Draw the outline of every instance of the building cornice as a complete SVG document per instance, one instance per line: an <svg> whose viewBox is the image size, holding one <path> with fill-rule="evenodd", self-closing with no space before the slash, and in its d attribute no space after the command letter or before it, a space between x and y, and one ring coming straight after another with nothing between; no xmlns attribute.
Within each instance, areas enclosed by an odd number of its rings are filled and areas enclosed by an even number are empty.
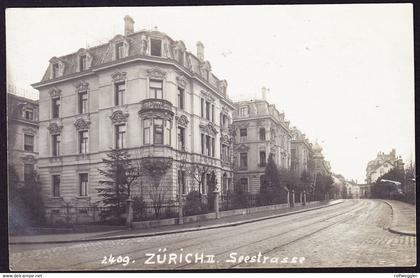
<svg viewBox="0 0 420 278"><path fill-rule="evenodd" d="M143 56L145 55L134 55L119 60L113 61L95 66L85 71L64 76L53 80L43 81L37 83L31 84L32 87L38 90L48 86L71 80L77 78L95 75L95 73L99 71L134 62L148 62L162 64L166 65L173 66L184 73L184 74L193 79L198 81L208 89L218 96L218 98L233 109L235 109L233 102L225 96L218 92L217 88L205 80L197 74L188 70L184 67L179 65L175 60L166 58Z"/></svg>

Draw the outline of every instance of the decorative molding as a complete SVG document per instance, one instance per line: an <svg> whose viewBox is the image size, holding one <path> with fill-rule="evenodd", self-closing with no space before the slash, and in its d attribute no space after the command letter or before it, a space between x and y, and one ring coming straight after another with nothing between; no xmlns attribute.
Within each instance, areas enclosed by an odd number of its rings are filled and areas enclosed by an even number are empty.
<svg viewBox="0 0 420 278"><path fill-rule="evenodd" d="M223 113L227 116L229 116L229 110L226 106L222 106L222 110L221 108L222 112Z"/></svg>
<svg viewBox="0 0 420 278"><path fill-rule="evenodd" d="M223 135L222 137L221 135L221 140L222 144L228 144L228 146L231 142L231 141L228 135Z"/></svg>
<svg viewBox="0 0 420 278"><path fill-rule="evenodd" d="M247 151L251 148L250 147L245 145L246 144L241 144L235 147L236 151Z"/></svg>
<svg viewBox="0 0 420 278"><path fill-rule="evenodd" d="M80 81L75 85L76 89L76 92L83 92L88 91L89 87L89 83L85 81L82 80Z"/></svg>
<svg viewBox="0 0 420 278"><path fill-rule="evenodd" d="M123 57L119 57L121 58L125 58L128 57L130 45L129 41L130 40L125 37L119 34L120 35L117 35L111 40L109 45L110 45L112 53L112 60L116 60L116 46L117 44L122 42L124 47L123 48Z"/></svg>
<svg viewBox="0 0 420 278"><path fill-rule="evenodd" d="M186 53L186 67L191 71L193 70L192 66L191 57L190 55Z"/></svg>
<svg viewBox="0 0 420 278"><path fill-rule="evenodd" d="M185 115L180 115L182 116L177 116L175 117L177 121L178 125L179 125L183 127L187 127L187 126L189 122L189 121Z"/></svg>
<svg viewBox="0 0 420 278"><path fill-rule="evenodd" d="M166 75L166 72L157 67L153 67L155 68L147 69L146 71L148 76L153 79L165 79Z"/></svg>
<svg viewBox="0 0 420 278"><path fill-rule="evenodd" d="M59 97L61 96L61 90L55 87L54 87L50 89L49 92L49 93L52 98Z"/></svg>
<svg viewBox="0 0 420 278"><path fill-rule="evenodd" d="M90 123L92 123L88 120L82 119L84 118L81 118L77 119L74 123L75 128L76 126L76 130L85 130L89 129Z"/></svg>
<svg viewBox="0 0 420 278"><path fill-rule="evenodd" d="M84 55L86 56L86 69L90 69L92 64L93 58L89 51L83 48L82 48L77 51L78 58L79 58ZM77 70L80 71L80 59L78 59L77 64Z"/></svg>
<svg viewBox="0 0 420 278"><path fill-rule="evenodd" d="M123 111L119 110L118 110L114 112L113 113L110 117L111 120L113 124L122 123L128 122L127 121L127 119L129 115L129 113L124 113Z"/></svg>
<svg viewBox="0 0 420 278"><path fill-rule="evenodd" d="M50 132L50 134L60 134L62 130L63 126L61 124L60 126L56 123L50 123L50 124L47 128Z"/></svg>
<svg viewBox="0 0 420 278"><path fill-rule="evenodd" d="M143 34L141 37L140 42L140 55L147 55L148 53L148 41L147 37Z"/></svg>
<svg viewBox="0 0 420 278"><path fill-rule="evenodd" d="M64 72L65 66L64 62L60 59L56 57L52 57L54 58L51 58L49 62L50 62L50 69L51 67L50 74L50 78L52 79L54 78L53 73L53 66L54 64L58 64L58 69L57 76L55 76L55 78L63 76Z"/></svg>
<svg viewBox="0 0 420 278"><path fill-rule="evenodd" d="M228 85L226 80L221 80L219 83L219 87L220 91L224 94L226 94L227 85Z"/></svg>
<svg viewBox="0 0 420 278"><path fill-rule="evenodd" d="M205 132L205 133L214 135L214 136L218 133L212 122L210 122L206 125L204 124L200 124L199 126L201 131Z"/></svg>
<svg viewBox="0 0 420 278"><path fill-rule="evenodd" d="M118 71L114 73L111 76L114 82L116 82L125 81L126 79L126 72L122 72Z"/></svg>
<svg viewBox="0 0 420 278"><path fill-rule="evenodd" d="M186 87L186 83L187 83L186 79L182 74L181 76L177 76L176 78L178 86L182 88L185 88Z"/></svg>
<svg viewBox="0 0 420 278"><path fill-rule="evenodd" d="M210 94L212 93L202 90L201 91L201 96L203 97L210 102L215 102L215 98Z"/></svg>
<svg viewBox="0 0 420 278"><path fill-rule="evenodd" d="M36 135L37 131L36 133L36 130L29 128L23 128L22 130L24 134L32 135Z"/></svg>
<svg viewBox="0 0 420 278"><path fill-rule="evenodd" d="M36 162L36 158L32 155L28 155L21 157L21 160L25 163L34 163Z"/></svg>
<svg viewBox="0 0 420 278"><path fill-rule="evenodd" d="M228 126L228 132L231 137L235 137L236 135L236 127L232 125Z"/></svg>

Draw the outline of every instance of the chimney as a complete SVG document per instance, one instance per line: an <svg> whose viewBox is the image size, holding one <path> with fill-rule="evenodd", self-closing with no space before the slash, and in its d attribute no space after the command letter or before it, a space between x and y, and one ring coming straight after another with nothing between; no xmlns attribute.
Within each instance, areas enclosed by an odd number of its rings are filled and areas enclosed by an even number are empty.
<svg viewBox="0 0 420 278"><path fill-rule="evenodd" d="M204 61L204 46L202 42L198 41L196 44L197 50L197 55L198 59L202 62Z"/></svg>
<svg viewBox="0 0 420 278"><path fill-rule="evenodd" d="M124 32L125 36L130 35L130 34L134 33L134 23L135 23L133 19L128 15L127 14L124 18L125 25L124 26Z"/></svg>
<svg viewBox="0 0 420 278"><path fill-rule="evenodd" d="M265 100L266 100L266 88L264 85L261 90L262 95L262 99Z"/></svg>

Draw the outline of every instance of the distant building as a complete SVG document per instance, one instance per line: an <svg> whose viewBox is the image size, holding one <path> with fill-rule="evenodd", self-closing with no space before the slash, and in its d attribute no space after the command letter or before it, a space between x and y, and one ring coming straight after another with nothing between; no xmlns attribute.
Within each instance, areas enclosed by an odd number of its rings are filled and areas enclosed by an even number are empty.
<svg viewBox="0 0 420 278"><path fill-rule="evenodd" d="M366 183L368 184L375 183L379 177L388 172L394 168L404 169L404 164L401 157L397 157L395 149L391 149L393 150L388 154L383 153L385 152L379 152L376 158L368 163L366 170Z"/></svg>
<svg viewBox="0 0 420 278"><path fill-rule="evenodd" d="M24 182L26 175L31 174L33 170L37 170L38 150L38 101L31 99L15 95L16 91L12 91L8 90L7 97L7 110L8 124L7 128L8 138L7 142L8 146L7 151L8 164L14 166L19 178L20 182Z"/></svg>
<svg viewBox="0 0 420 278"><path fill-rule="evenodd" d="M233 114L233 121L236 133L234 148L234 160L238 183L244 190L253 193L259 192L261 184L264 180L264 174L268 156L272 154L275 162L278 167L290 169L291 163L291 134L289 126L289 122L285 120L285 115L277 110L274 105L270 104L265 100L251 100L249 101L242 101L234 103L236 110ZM263 87L263 96L266 93Z"/></svg>
<svg viewBox="0 0 420 278"><path fill-rule="evenodd" d="M313 164L312 158L313 156L312 145L306 137L304 133L303 133L294 126L291 130L292 137L291 142L291 169L299 178L305 170L309 175L314 165L310 165L311 163Z"/></svg>
<svg viewBox="0 0 420 278"><path fill-rule="evenodd" d="M312 148L313 152L314 168L314 173L316 174L329 175L331 174L331 167L329 162L325 160L324 156L322 153L322 147L317 143L319 142L315 142Z"/></svg>

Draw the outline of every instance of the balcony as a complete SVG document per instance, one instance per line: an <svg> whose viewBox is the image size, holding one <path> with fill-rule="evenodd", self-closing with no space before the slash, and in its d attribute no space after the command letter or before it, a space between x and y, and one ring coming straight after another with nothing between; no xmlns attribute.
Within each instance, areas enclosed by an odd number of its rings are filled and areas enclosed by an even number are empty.
<svg viewBox="0 0 420 278"><path fill-rule="evenodd" d="M149 113L160 115L165 115L170 117L171 119L174 115L174 111L173 113L172 108L173 107L172 103L166 100L162 99L157 99L151 98L153 99L146 99L141 101L140 103L141 107L138 113L140 117L141 116L145 114L151 114Z"/></svg>

